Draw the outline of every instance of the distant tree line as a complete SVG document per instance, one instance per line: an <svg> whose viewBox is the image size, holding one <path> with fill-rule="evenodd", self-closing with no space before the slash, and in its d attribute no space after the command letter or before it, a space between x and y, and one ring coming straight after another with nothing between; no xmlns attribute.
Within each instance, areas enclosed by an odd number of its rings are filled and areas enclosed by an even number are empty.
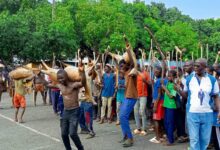
<svg viewBox="0 0 220 150"><path fill-rule="evenodd" d="M184 15L176 8L166 8L163 3L152 3L148 5L138 1L134 3L125 3L121 0L99 0L98 2L94 0L65 0L58 2L54 5L54 15L52 18L52 11L53 5L46 0L0 0L0 58L9 63L12 62L14 56L25 61L36 61L42 59L51 59L53 53L60 59L73 58L78 48L85 50L91 55L93 51L100 52L104 52L109 45L112 52L122 52L125 46L123 36L125 33L136 52L138 48L145 49L146 53L149 53L151 43L150 36L144 28L145 24L153 31L164 52L170 52L174 50L174 46L187 49L184 55L184 59L191 59L191 54L194 53L194 57L200 57L200 50L202 46L204 50L203 56L206 57L206 49L208 49L210 62L212 63L220 46L220 19L209 19L193 20L190 16ZM153 49L156 49L155 44L153 44Z"/></svg>

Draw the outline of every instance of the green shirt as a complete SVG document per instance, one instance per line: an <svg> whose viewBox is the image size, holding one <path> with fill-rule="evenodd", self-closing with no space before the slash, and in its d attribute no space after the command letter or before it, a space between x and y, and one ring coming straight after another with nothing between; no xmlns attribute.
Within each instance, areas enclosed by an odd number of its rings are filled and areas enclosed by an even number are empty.
<svg viewBox="0 0 220 150"><path fill-rule="evenodd" d="M174 98L170 98L166 92L164 95L164 101L163 105L165 108L176 109L176 105L175 98L177 93L174 89L174 83L168 82L166 86L167 89Z"/></svg>

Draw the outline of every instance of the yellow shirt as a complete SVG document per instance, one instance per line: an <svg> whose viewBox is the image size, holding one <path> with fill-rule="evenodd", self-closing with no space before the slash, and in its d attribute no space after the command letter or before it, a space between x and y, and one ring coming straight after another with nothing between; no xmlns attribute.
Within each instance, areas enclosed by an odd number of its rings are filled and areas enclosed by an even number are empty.
<svg viewBox="0 0 220 150"><path fill-rule="evenodd" d="M26 93L24 84L22 79L18 80L14 80L15 82L15 93L21 95L23 95L23 97Z"/></svg>

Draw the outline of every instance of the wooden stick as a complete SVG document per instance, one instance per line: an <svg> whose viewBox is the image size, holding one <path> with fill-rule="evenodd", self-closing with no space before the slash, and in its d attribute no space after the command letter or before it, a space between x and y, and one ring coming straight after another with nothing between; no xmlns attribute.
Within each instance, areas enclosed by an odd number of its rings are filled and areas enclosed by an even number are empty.
<svg viewBox="0 0 220 150"><path fill-rule="evenodd" d="M148 32L152 38L154 42L156 45L157 49L159 52L162 58L163 65L162 68L162 77L163 79L164 75L165 70L164 70L166 67L165 57L162 51L160 46L152 32L146 25L145 28Z"/></svg>
<svg viewBox="0 0 220 150"><path fill-rule="evenodd" d="M144 67L144 61L143 50L139 48L138 50L141 52L141 67L140 65L141 69L141 71Z"/></svg>
<svg viewBox="0 0 220 150"><path fill-rule="evenodd" d="M203 46L201 44L200 48L201 52L201 58L203 58Z"/></svg>
<svg viewBox="0 0 220 150"><path fill-rule="evenodd" d="M163 53L159 44L155 38L152 32L149 28L145 26L145 28L151 36L156 45L157 48L161 56L163 61L165 61L165 57Z"/></svg>
<svg viewBox="0 0 220 150"><path fill-rule="evenodd" d="M53 53L53 59L52 64L52 68L54 68L56 64L55 60L56 58L55 53Z"/></svg>
<svg viewBox="0 0 220 150"><path fill-rule="evenodd" d="M206 44L206 52L207 62L209 58L209 46L210 45Z"/></svg>
<svg viewBox="0 0 220 150"><path fill-rule="evenodd" d="M215 61L215 63L218 63L218 59L220 54L220 51L218 51Z"/></svg>

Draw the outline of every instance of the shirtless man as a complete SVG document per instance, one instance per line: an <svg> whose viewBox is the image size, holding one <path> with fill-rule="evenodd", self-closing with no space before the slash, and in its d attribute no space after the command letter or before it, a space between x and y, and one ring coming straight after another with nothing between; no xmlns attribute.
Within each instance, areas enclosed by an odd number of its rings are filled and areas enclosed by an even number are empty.
<svg viewBox="0 0 220 150"><path fill-rule="evenodd" d="M34 106L36 106L37 94L39 92L41 93L43 101L43 104L46 105L46 97L45 88L45 84L47 83L45 79L43 74L41 72L35 76L33 81L34 85Z"/></svg>
<svg viewBox="0 0 220 150"><path fill-rule="evenodd" d="M70 81L65 70L59 70L57 73L58 84L55 86L59 88L62 93L64 105L64 109L63 116L60 121L61 126L61 130L62 138L66 150L71 150L71 147L69 139L69 135L75 144L78 149L78 150L82 150L84 149L79 137L77 133L78 124L79 120L79 115L80 111L78 97L79 90L84 84L85 86L85 77L82 76L82 82L74 82ZM54 87L54 85L47 85L50 87Z"/></svg>

